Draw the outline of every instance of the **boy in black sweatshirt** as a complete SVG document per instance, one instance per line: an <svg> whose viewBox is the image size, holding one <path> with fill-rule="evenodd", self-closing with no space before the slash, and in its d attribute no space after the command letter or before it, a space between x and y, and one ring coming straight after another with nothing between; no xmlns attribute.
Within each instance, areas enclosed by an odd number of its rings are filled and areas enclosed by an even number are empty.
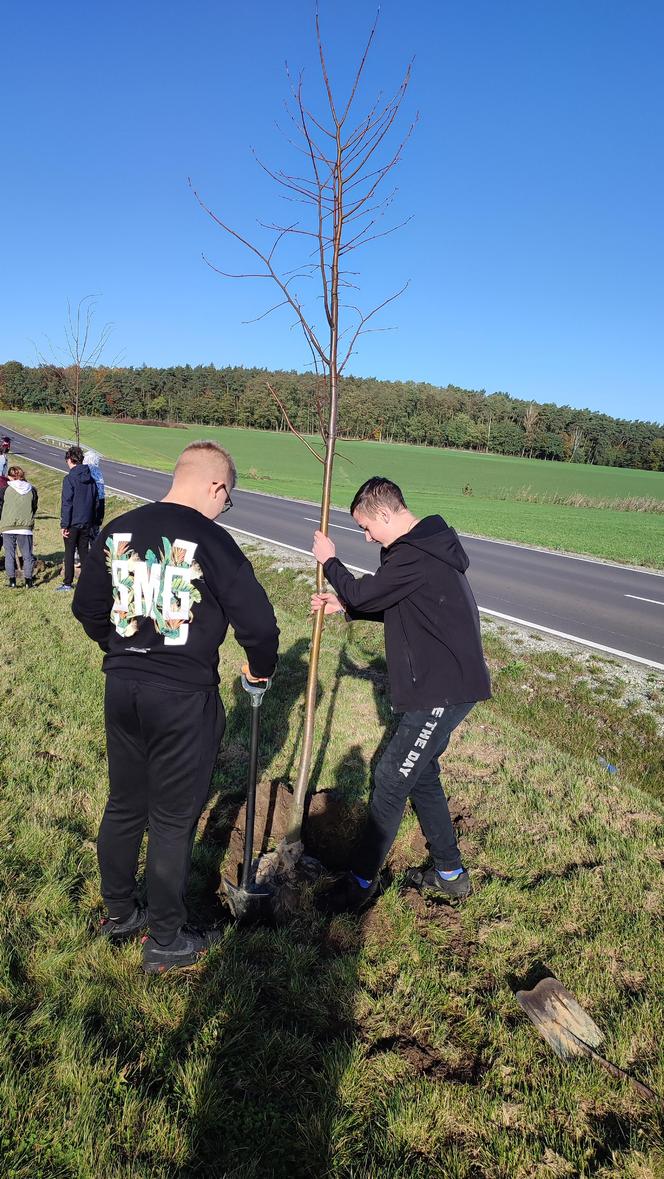
<svg viewBox="0 0 664 1179"><path fill-rule="evenodd" d="M101 930L116 941L138 932L149 923L150 936L144 940L143 963L146 972L156 973L193 963L220 935L213 931L198 931L188 927L184 896L196 826L205 802L226 718L218 692L218 651L230 624L248 657L249 679L268 679L276 667L279 634L274 612L247 559L229 534L213 521L232 506L230 494L237 479L230 454L213 441L193 442L178 459L171 489L162 501L134 509L105 525L88 556L73 599L73 613L103 650L106 677L105 710L110 795L97 840L103 897L108 911ZM146 824L148 828L146 872L148 911L137 902L135 871Z"/></svg>
<svg viewBox="0 0 664 1179"><path fill-rule="evenodd" d="M90 530L94 523L98 512L98 496L97 487L88 466L83 464L83 452L79 446L72 446L64 453L68 472L63 481L61 499L61 530L65 546L65 554L63 582L58 588L59 592L71 592L73 587L74 569L74 554L78 550L81 568L87 558L90 542Z"/></svg>
<svg viewBox="0 0 664 1179"><path fill-rule="evenodd" d="M411 870L410 880L427 891L462 900L470 894L469 872L463 867L444 792L440 783L438 757L446 750L451 734L478 701L490 698L490 681L482 649L478 609L464 573L470 563L457 535L439 515L418 519L408 510L400 488L388 479L374 476L359 488L350 511L368 541L381 543L381 565L377 573L356 579L337 558L334 543L320 531L315 532L313 551L335 593L313 594L312 609L324 607L327 615L344 609L350 619L365 618L383 623L393 710L401 716L394 736L376 767L368 821L348 874L339 881L330 900L331 907L362 910L377 892L379 871L397 835L407 799L411 799L431 851L434 866L427 871Z"/></svg>

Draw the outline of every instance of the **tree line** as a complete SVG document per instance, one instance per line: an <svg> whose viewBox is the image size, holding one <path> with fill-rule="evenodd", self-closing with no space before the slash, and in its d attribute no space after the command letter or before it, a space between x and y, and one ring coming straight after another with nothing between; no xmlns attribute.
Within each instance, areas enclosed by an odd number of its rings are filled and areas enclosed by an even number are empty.
<svg viewBox="0 0 664 1179"><path fill-rule="evenodd" d="M550 460L664 471L664 424L620 419L598 412L515 398L507 393L465 389L451 385L441 387L422 382L380 380L369 377L346 376L341 382L339 437L467 449ZM124 419L287 430L283 413L267 387L270 382L295 428L304 433L318 432L320 392L315 375L244 367L182 366L161 367L88 367L80 376L80 413ZM30 367L13 360L0 365L0 407L37 412L72 412L70 385L65 369L45 364Z"/></svg>

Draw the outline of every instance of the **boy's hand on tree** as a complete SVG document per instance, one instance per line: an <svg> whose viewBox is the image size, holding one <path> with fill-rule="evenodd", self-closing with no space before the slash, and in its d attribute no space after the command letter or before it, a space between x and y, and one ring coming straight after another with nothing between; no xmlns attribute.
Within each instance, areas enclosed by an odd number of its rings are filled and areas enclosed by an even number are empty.
<svg viewBox="0 0 664 1179"><path fill-rule="evenodd" d="M330 615L344 610L345 608L338 597L333 592L316 592L312 595L311 602L311 613L316 613L322 606L326 607L324 611L325 615Z"/></svg>
<svg viewBox="0 0 664 1179"><path fill-rule="evenodd" d="M313 546L312 550L317 562L323 565L328 560L336 556L336 548L333 542L321 530L317 530L314 534Z"/></svg>

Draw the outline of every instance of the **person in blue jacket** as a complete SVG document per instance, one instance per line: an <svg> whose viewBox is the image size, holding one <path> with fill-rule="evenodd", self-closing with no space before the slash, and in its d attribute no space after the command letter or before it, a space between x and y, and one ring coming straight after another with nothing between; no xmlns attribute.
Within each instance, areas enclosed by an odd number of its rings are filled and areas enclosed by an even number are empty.
<svg viewBox="0 0 664 1179"><path fill-rule="evenodd" d="M65 544L64 581L58 590L71 593L74 576L74 553L78 549L82 567L87 557L90 543L90 530L94 525L98 511L98 497L97 486L88 466L83 464L83 452L79 446L72 446L65 453L68 472L63 481L61 503L61 529Z"/></svg>
<svg viewBox="0 0 664 1179"><path fill-rule="evenodd" d="M105 512L105 486L103 474L101 468L101 456L95 451L91 449L85 451L83 457L83 463L88 466L97 488L98 500L96 517L90 531L90 545L95 540L102 526Z"/></svg>

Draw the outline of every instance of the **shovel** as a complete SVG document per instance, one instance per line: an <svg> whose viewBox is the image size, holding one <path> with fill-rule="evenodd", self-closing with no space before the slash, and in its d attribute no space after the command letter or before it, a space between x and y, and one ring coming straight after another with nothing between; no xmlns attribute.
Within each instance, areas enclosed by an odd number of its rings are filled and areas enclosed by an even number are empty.
<svg viewBox="0 0 664 1179"><path fill-rule="evenodd" d="M243 668L241 680L243 689L249 695L251 706L250 750L243 862L239 885L233 885L226 877L222 881L222 887L228 904L234 918L239 922L251 922L269 914L272 891L251 881L253 854L260 717L260 711L265 693L271 685L270 679L253 682L248 679Z"/></svg>
<svg viewBox="0 0 664 1179"><path fill-rule="evenodd" d="M565 1059L579 1055L592 1059L613 1077L629 1081L643 1099L660 1103L660 1098L655 1092L622 1069L602 1056L597 1050L604 1039L603 1033L565 987L554 977L546 977L539 982L530 990L521 990L515 993L516 1000L544 1039L552 1048L558 1057Z"/></svg>

